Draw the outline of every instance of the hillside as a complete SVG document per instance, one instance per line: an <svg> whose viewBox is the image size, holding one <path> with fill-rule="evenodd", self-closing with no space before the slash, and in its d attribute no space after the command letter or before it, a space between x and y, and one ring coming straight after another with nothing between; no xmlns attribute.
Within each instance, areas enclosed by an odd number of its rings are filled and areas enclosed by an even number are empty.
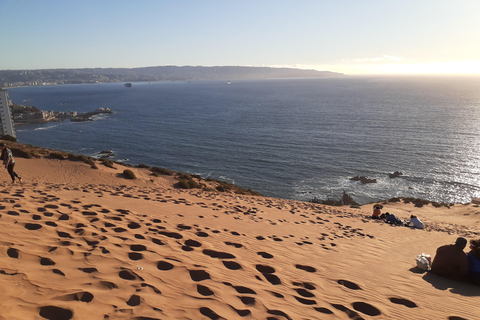
<svg viewBox="0 0 480 320"><path fill-rule="evenodd" d="M155 67L131 68L98 68L76 69L55 69L33 70L0 70L0 87L4 87L24 85L65 84L107 82L157 81L224 80L238 80L257 79L280 78L312 78L338 76L342 76L344 74L326 71L308 70L289 68L250 67L228 66L205 67L199 66L159 66Z"/></svg>

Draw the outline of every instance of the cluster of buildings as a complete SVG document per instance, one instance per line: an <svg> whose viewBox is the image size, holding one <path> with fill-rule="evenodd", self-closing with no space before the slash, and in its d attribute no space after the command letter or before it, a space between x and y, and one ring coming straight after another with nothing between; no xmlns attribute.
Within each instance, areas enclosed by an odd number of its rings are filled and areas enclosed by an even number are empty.
<svg viewBox="0 0 480 320"><path fill-rule="evenodd" d="M1 89L0 87L0 136L8 135L15 138L16 137L12 115L10 107L10 103L7 90Z"/></svg>

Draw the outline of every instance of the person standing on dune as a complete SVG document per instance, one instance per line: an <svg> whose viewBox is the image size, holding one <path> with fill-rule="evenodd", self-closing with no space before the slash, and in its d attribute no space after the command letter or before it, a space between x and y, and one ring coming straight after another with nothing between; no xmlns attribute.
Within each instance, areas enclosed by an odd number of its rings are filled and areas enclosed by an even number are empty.
<svg viewBox="0 0 480 320"><path fill-rule="evenodd" d="M20 183L22 183L22 179L21 178L14 170L15 161L12 154L11 150L7 148L5 143L0 143L0 148L2 148L1 156L0 159L3 160L3 163L5 166L12 179L12 183L15 183L15 178L17 178Z"/></svg>

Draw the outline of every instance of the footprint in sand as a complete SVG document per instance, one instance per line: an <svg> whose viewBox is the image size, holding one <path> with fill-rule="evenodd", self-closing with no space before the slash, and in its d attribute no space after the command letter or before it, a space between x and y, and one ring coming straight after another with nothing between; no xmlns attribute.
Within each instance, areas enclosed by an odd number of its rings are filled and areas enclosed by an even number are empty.
<svg viewBox="0 0 480 320"><path fill-rule="evenodd" d="M145 251L147 250L146 246L137 244L133 244L135 245L131 245L130 248L133 251L137 251L135 252L141 251Z"/></svg>
<svg viewBox="0 0 480 320"><path fill-rule="evenodd" d="M164 235L170 238L173 238L179 240L177 239L181 239L184 237L180 234L175 232L159 231L158 233L162 235Z"/></svg>
<svg viewBox="0 0 480 320"><path fill-rule="evenodd" d="M215 295L214 294L214 292L207 287L202 285L197 285L197 292L202 295L205 296Z"/></svg>
<svg viewBox="0 0 480 320"><path fill-rule="evenodd" d="M157 264L157 268L162 271L166 271L170 270L174 268L174 265L168 262L164 261L159 261Z"/></svg>
<svg viewBox="0 0 480 320"><path fill-rule="evenodd" d="M330 309L322 307L315 307L314 309L318 312L325 314L333 314L333 313Z"/></svg>
<svg viewBox="0 0 480 320"><path fill-rule="evenodd" d="M208 233L199 231L200 232L198 232L195 234L199 237L208 237L209 235Z"/></svg>
<svg viewBox="0 0 480 320"><path fill-rule="evenodd" d="M241 303L244 303L246 305L253 305L251 306L255 305L256 301L256 299L252 297L251 297L242 296L238 298L243 302Z"/></svg>
<svg viewBox="0 0 480 320"><path fill-rule="evenodd" d="M363 290L358 285L350 281L346 280L338 280L337 283L346 287L349 289L356 290Z"/></svg>
<svg viewBox="0 0 480 320"><path fill-rule="evenodd" d="M272 273L275 273L275 269L273 267L262 265L256 265L256 269L263 274L263 275L267 281L274 285L279 285L281 284L281 280L275 275Z"/></svg>
<svg viewBox="0 0 480 320"><path fill-rule="evenodd" d="M291 283L295 286L300 287L302 287L308 290L314 290L317 288L314 285L308 282L302 282L304 283L296 282Z"/></svg>
<svg viewBox="0 0 480 320"><path fill-rule="evenodd" d="M244 245L238 243L228 242L229 241L225 242L226 245L233 246L236 248L240 248Z"/></svg>
<svg viewBox="0 0 480 320"><path fill-rule="evenodd" d="M417 304L412 301L406 299L390 297L389 299L392 303L399 304L403 305L409 308L413 308L418 307Z"/></svg>
<svg viewBox="0 0 480 320"><path fill-rule="evenodd" d="M289 315L284 312L280 310L267 310L268 315L269 314L283 317L288 320L292 320L292 319ZM266 319L277 319L275 318L270 317Z"/></svg>
<svg viewBox="0 0 480 320"><path fill-rule="evenodd" d="M129 252L128 255L130 260L136 261L139 260L143 259L143 254L136 252Z"/></svg>
<svg viewBox="0 0 480 320"><path fill-rule="evenodd" d="M197 282L209 279L211 279L210 274L203 270L189 270L190 276L193 281Z"/></svg>
<svg viewBox="0 0 480 320"><path fill-rule="evenodd" d="M266 252L258 252L256 253L262 257L262 258L269 259L273 258L273 255L270 254Z"/></svg>
<svg viewBox="0 0 480 320"><path fill-rule="evenodd" d="M240 317L244 317L250 315L251 313L251 311L247 309L241 310L237 309L230 305L229 305Z"/></svg>
<svg viewBox="0 0 480 320"><path fill-rule="evenodd" d="M295 299L301 303L307 305L313 305L318 303L315 300L307 299L300 297L294 296Z"/></svg>
<svg viewBox="0 0 480 320"><path fill-rule="evenodd" d="M316 296L315 295L309 291L308 291L304 289L294 289L300 296L308 298L312 298Z"/></svg>
<svg viewBox="0 0 480 320"><path fill-rule="evenodd" d="M127 305L132 306L136 306L140 305L141 300L140 296L136 295L132 295L128 301L126 303Z"/></svg>
<svg viewBox="0 0 480 320"><path fill-rule="evenodd" d="M247 287L241 286L232 286L238 293L243 294L256 294L254 295L258 294L253 290Z"/></svg>
<svg viewBox="0 0 480 320"><path fill-rule="evenodd" d="M88 292L84 291L86 292L79 292L65 296L65 297L67 300L68 301L77 301L89 303L90 302L94 299L94 295L92 293Z"/></svg>
<svg viewBox="0 0 480 320"><path fill-rule="evenodd" d="M143 278L142 278L132 271L127 269L126 269L119 271L119 277L125 280L129 280L131 281L135 280L139 280L143 281Z"/></svg>
<svg viewBox="0 0 480 320"><path fill-rule="evenodd" d="M42 226L42 225L34 223L26 223L24 227L29 230L34 231L32 230L37 230L43 227Z"/></svg>
<svg viewBox="0 0 480 320"><path fill-rule="evenodd" d="M222 262L227 269L232 270L241 270L242 268L242 267L239 263L232 261L222 261Z"/></svg>
<svg viewBox="0 0 480 320"><path fill-rule="evenodd" d="M58 307L54 306L42 306L44 307L40 307L40 310L39 315L44 318L51 320L68 320L72 318L73 317L73 313L71 310Z"/></svg>
<svg viewBox="0 0 480 320"><path fill-rule="evenodd" d="M7 255L11 258L18 258L19 254L19 250L14 248L9 248L7 251Z"/></svg>
<svg viewBox="0 0 480 320"><path fill-rule="evenodd" d="M363 302L354 302L352 305L355 310L367 315L372 316L377 316L381 314L380 310L373 306L367 303Z"/></svg>
<svg viewBox="0 0 480 320"><path fill-rule="evenodd" d="M338 304L331 304L333 307L337 309L346 313L349 317L349 318L357 320L361 320L365 319L363 318L356 312L342 305Z"/></svg>
<svg viewBox="0 0 480 320"><path fill-rule="evenodd" d="M232 254L229 253L216 251L208 249L204 249L203 252L203 254L207 255L213 258L224 259L235 259L236 257Z"/></svg>
<svg viewBox="0 0 480 320"><path fill-rule="evenodd" d="M98 270L96 268L92 267L88 268L79 268L79 270L83 271L85 273L89 273L98 272Z"/></svg>
<svg viewBox="0 0 480 320"><path fill-rule="evenodd" d="M40 264L46 266L55 265L55 262L49 258L41 258L40 260Z"/></svg>
<svg viewBox="0 0 480 320"><path fill-rule="evenodd" d="M58 269L52 269L52 272L56 274L58 274L64 276L66 275L60 270Z"/></svg>
<svg viewBox="0 0 480 320"><path fill-rule="evenodd" d="M191 239L185 241L185 245L191 247L200 247L203 245L199 242Z"/></svg>
<svg viewBox="0 0 480 320"><path fill-rule="evenodd" d="M294 266L297 267L295 268L302 270L312 273L316 272L316 269L314 267L301 265L298 264Z"/></svg>
<svg viewBox="0 0 480 320"><path fill-rule="evenodd" d="M209 308L207 307L202 307L199 309L201 314L213 320L222 319L224 319L223 318L219 316L219 315Z"/></svg>

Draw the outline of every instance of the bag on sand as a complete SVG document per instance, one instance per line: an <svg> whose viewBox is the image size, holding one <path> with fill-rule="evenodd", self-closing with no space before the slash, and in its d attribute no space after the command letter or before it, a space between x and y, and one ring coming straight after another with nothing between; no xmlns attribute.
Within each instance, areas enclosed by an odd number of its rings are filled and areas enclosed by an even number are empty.
<svg viewBox="0 0 480 320"><path fill-rule="evenodd" d="M425 271L430 270L431 260L431 256L428 254L422 253L421 255L417 255L416 258L416 263L418 268Z"/></svg>

